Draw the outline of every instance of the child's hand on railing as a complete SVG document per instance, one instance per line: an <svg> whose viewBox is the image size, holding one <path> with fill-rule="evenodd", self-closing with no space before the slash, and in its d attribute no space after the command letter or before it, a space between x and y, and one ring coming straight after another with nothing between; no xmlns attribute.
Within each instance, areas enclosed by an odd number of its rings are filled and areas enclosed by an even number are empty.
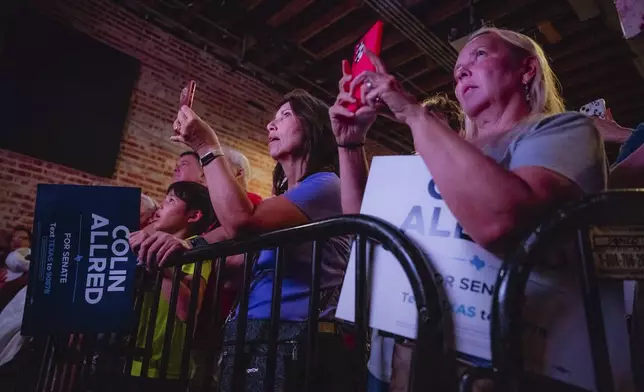
<svg viewBox="0 0 644 392"><path fill-rule="evenodd" d="M137 255L139 265L146 265L147 269L159 267L163 267L171 257L175 256L186 250L191 249L189 242L176 237L170 234L162 232L155 232L142 240L138 246L138 251L134 251ZM137 241L146 234L141 234L139 236L137 231Z"/></svg>

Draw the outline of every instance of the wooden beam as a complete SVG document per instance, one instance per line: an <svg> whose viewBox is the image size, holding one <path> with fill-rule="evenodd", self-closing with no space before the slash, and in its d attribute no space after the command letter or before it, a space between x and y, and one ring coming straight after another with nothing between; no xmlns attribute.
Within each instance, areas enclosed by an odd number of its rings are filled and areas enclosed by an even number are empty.
<svg viewBox="0 0 644 392"><path fill-rule="evenodd" d="M509 13L495 21L495 26L508 28L514 30L518 30L528 28L535 27L541 22L549 20L555 20L569 13L569 9L566 3L558 1L553 3L551 0L550 4L543 4L539 2L533 4L529 4L524 8L515 10L515 12Z"/></svg>
<svg viewBox="0 0 644 392"><path fill-rule="evenodd" d="M293 39L297 43L301 44L336 22L355 10L359 7L360 2L356 0L347 0L335 6L324 14L317 18L305 27L294 34ZM328 0L319 0L323 2Z"/></svg>
<svg viewBox="0 0 644 392"><path fill-rule="evenodd" d="M555 44L561 41L562 37L558 30L555 27L551 21L545 21L537 24L537 28L546 39L549 44Z"/></svg>
<svg viewBox="0 0 644 392"><path fill-rule="evenodd" d="M428 94L435 93L435 91L453 81L452 75L448 74L442 69L431 73L429 79L425 82L420 83L416 83L420 88Z"/></svg>
<svg viewBox="0 0 644 392"><path fill-rule="evenodd" d="M382 59L390 70L393 70L402 65L423 55L424 53L412 42L408 41L387 51L383 51L381 54Z"/></svg>
<svg viewBox="0 0 644 392"><path fill-rule="evenodd" d="M610 57L621 59L626 52L621 45L601 45L599 46L593 46L589 48L559 59L553 63L553 68L556 74L560 76L570 72L585 68L590 67L595 63L603 61Z"/></svg>
<svg viewBox="0 0 644 392"><path fill-rule="evenodd" d="M366 21L359 25L354 27L352 33L346 34L341 38L331 43L327 46L320 50L315 54L318 59L323 59L336 52L337 51L350 45L356 44L365 34L374 23L373 19L368 21Z"/></svg>
<svg viewBox="0 0 644 392"><path fill-rule="evenodd" d="M582 106L594 100L601 98L605 99L607 106L613 110L616 108L627 105L633 102L637 102L639 97L641 96L642 86L638 84L635 86L624 86L620 89L610 86L606 86L607 89L598 94L592 96L585 99L578 99L568 102L567 107L571 110L577 110Z"/></svg>
<svg viewBox="0 0 644 392"><path fill-rule="evenodd" d="M407 63L402 65L395 69L395 73L400 74L409 79L416 79L425 73L432 72L436 72L438 67L436 63L431 59L427 56L421 56Z"/></svg>
<svg viewBox="0 0 644 392"><path fill-rule="evenodd" d="M644 102L641 101L641 96L642 88L641 84L636 88L618 90L616 89L612 89L614 95L607 95L606 102L608 108L628 107L634 104L644 105ZM642 120L644 121L644 116Z"/></svg>
<svg viewBox="0 0 644 392"><path fill-rule="evenodd" d="M643 110L642 109L644 105L642 102L636 101L632 101L631 103L622 105L623 106L618 106L611 109L611 112L615 114L616 118L622 116L626 114L638 110L641 116L641 114Z"/></svg>
<svg viewBox="0 0 644 392"><path fill-rule="evenodd" d="M593 83L586 86L580 86L579 88L572 91L569 97L566 97L566 104L570 103L574 107L578 107L605 95L611 90L615 90L619 91L623 89L625 90L633 87L633 79L627 75L618 75L611 79L610 83L606 84L600 83Z"/></svg>
<svg viewBox="0 0 644 392"><path fill-rule="evenodd" d="M571 37L567 37L559 44L548 48L547 53L548 56L553 63L564 57L567 57L584 50L602 45L614 40L614 38L606 34L588 34L585 32L580 32Z"/></svg>
<svg viewBox="0 0 644 392"><path fill-rule="evenodd" d="M567 88L574 88L589 83L597 83L602 80L609 80L614 75L629 71L623 64L615 63L614 60L609 60L600 63L594 67L587 69L583 72L576 73L572 75L567 75L561 79L565 94Z"/></svg>
<svg viewBox="0 0 644 392"><path fill-rule="evenodd" d="M305 9L310 5L316 1L314 0L293 0L288 3L281 9L275 13L268 19L267 24L270 26L275 28L290 20L292 18Z"/></svg>
<svg viewBox="0 0 644 392"><path fill-rule="evenodd" d="M405 36L398 30L392 26L385 26L381 48L381 52L390 49L399 44L405 42L409 42Z"/></svg>
<svg viewBox="0 0 644 392"><path fill-rule="evenodd" d="M431 7L426 16L422 19L425 23L425 24L430 26L445 20L459 13L465 9L469 6L470 0L444 0L441 4L436 7Z"/></svg>
<svg viewBox="0 0 644 392"><path fill-rule="evenodd" d="M470 26L462 24L465 22L462 17L462 11L464 13L470 1L458 0L451 0L449 4L445 4L444 7L454 7L450 16L443 19L439 11L430 10L431 14L435 14L434 19L429 18L425 18L426 25L430 26L435 34L442 39L447 39L449 33L452 28L467 28ZM475 4L476 17L485 21L490 21L495 22L499 19L537 1L537 0L493 0L488 1L480 1ZM467 31L461 31L460 34L467 34Z"/></svg>
<svg viewBox="0 0 644 392"><path fill-rule="evenodd" d="M554 22L557 29L564 39L568 36L575 34L581 31L589 31L593 28L602 28L600 19L592 19L587 21L581 22L576 17L570 16L572 17L566 17Z"/></svg>
<svg viewBox="0 0 644 392"><path fill-rule="evenodd" d="M242 0L241 5L247 10L252 10L261 4L264 0Z"/></svg>
<svg viewBox="0 0 644 392"><path fill-rule="evenodd" d="M428 67L426 68L420 68L416 71L411 73L408 75L406 75L408 79L412 80L417 78L427 73L432 72L438 68L436 67Z"/></svg>
<svg viewBox="0 0 644 392"><path fill-rule="evenodd" d="M478 17L495 22L500 19L510 15L536 2L538 0L500 0L502 1L480 2L475 9ZM542 4L541 7L548 7Z"/></svg>

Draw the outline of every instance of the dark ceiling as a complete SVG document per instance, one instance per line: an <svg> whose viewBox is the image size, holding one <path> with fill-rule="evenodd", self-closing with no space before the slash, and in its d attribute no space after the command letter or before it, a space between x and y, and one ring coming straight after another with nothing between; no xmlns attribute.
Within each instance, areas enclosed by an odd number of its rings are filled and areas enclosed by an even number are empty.
<svg viewBox="0 0 644 392"><path fill-rule="evenodd" d="M633 63L634 55L619 32L608 27L604 13L582 22L567 0L478 0L472 9L468 0L195 0L113 0L183 39L208 49L229 64L253 75L283 91L301 87L331 102L337 91L341 60L350 58L355 44L376 20L381 19L386 23L381 56L391 72L399 76L409 91L422 98L440 91L453 95L452 67L456 52L448 43L450 37L457 38L468 33L473 20L521 31L535 38L545 49L561 82L568 108L574 110L597 98L605 98L617 121L626 126L633 126L642 119L644 80ZM407 152L413 150L410 134L386 118L381 118L370 136L396 151Z"/></svg>

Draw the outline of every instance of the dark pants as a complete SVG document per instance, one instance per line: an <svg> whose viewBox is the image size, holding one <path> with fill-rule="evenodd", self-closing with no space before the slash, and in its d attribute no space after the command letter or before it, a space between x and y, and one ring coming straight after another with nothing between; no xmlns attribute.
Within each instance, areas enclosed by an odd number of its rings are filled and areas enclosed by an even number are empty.
<svg viewBox="0 0 644 392"><path fill-rule="evenodd" d="M128 385L125 389L121 389L120 392L160 392L182 392L186 390L178 380L163 380L151 378L143 380L139 377L130 376L128 379Z"/></svg>
<svg viewBox="0 0 644 392"><path fill-rule="evenodd" d="M242 354L242 366L234 371L235 354L234 347L234 325L228 325L222 356L220 392L263 392L266 371L267 355L266 322L262 320L249 320L246 348ZM366 364L358 360L354 350L348 348L341 332L337 330L331 333L319 332L318 337L318 345L315 364L310 385L311 391L330 392L352 392L358 389L357 368ZM304 391L306 375L306 362L305 323L286 323L280 327L274 391L279 392L299 392Z"/></svg>

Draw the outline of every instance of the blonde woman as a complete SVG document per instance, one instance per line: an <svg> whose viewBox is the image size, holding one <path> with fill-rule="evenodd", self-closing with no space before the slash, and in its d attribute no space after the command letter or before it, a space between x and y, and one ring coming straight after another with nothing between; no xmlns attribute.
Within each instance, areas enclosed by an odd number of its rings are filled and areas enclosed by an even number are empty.
<svg viewBox="0 0 644 392"><path fill-rule="evenodd" d="M485 28L474 33L460 53L454 67L455 93L465 115L465 131L459 136L436 114L430 113L406 92L375 55L368 53L376 68L376 72L364 72L349 83L351 76L346 70L339 84L341 90L330 114L339 150L343 212L359 213L367 174L364 146L367 131L378 110L387 106L400 122L406 123L411 130L416 150L423 159L449 208L468 234L480 245L500 255L505 247L514 243L526 228L530 228L550 209L561 202L603 190L606 183L605 154L600 136L592 121L579 113L565 112L563 101L558 91L556 78L541 48L529 37L512 31L493 28ZM361 100L367 104L355 113L349 112L344 106L353 101L352 92L361 83ZM384 364L378 371L385 375L391 364ZM385 383L387 379L371 373Z"/></svg>

